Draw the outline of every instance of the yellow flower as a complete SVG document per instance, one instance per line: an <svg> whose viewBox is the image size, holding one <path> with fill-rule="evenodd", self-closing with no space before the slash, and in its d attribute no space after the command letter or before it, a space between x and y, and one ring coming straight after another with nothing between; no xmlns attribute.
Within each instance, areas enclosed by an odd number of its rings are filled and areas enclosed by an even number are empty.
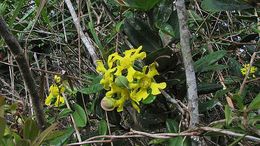
<svg viewBox="0 0 260 146"><path fill-rule="evenodd" d="M54 77L54 81L57 83L60 83L61 81L61 77L59 75L55 75Z"/></svg>
<svg viewBox="0 0 260 146"><path fill-rule="evenodd" d="M59 95L59 89L57 85L56 84L52 84L54 85L51 85L49 89L50 93L51 94L56 97L57 96Z"/></svg>
<svg viewBox="0 0 260 146"><path fill-rule="evenodd" d="M243 76L245 76L249 68L250 64L245 64L244 63L243 68L240 69L241 72ZM250 70L249 75L253 75L251 76L255 77L254 73L257 71L257 67L253 66L251 66Z"/></svg>
<svg viewBox="0 0 260 146"><path fill-rule="evenodd" d="M153 63L149 66L149 70L148 73L147 71L147 66L144 67L142 72L135 72L137 73L133 76L140 82L130 84L130 88L134 89L130 94L131 99L132 99L137 102L138 102L147 98L149 94L148 93L147 91L150 90L152 95L157 95L161 93L159 89L163 89L166 88L166 83L164 82L160 83L156 83L154 79L153 78L154 76L159 74L157 70L156 69L156 65L157 64Z"/></svg>
<svg viewBox="0 0 260 146"><path fill-rule="evenodd" d="M50 106L51 102L54 97L50 92L49 96L45 99L45 105L46 105Z"/></svg>
<svg viewBox="0 0 260 146"><path fill-rule="evenodd" d="M65 88L63 85L57 86L56 84L52 84L49 89L49 93L50 92L46 99L45 100L45 104L49 106L50 106L52 101L55 99L56 99L56 102L53 104L57 107L62 104L64 103L64 99L61 95L63 92L64 94Z"/></svg>
<svg viewBox="0 0 260 146"><path fill-rule="evenodd" d="M115 98L115 103L114 107L117 107L117 111L119 112L123 111L123 106L125 102L125 101L129 99L129 92L126 88L122 88L118 87L115 83L112 83L111 86L111 90L106 93L106 97L109 98Z"/></svg>
<svg viewBox="0 0 260 146"><path fill-rule="evenodd" d="M97 72L101 73L103 74L103 78L101 79L100 84L102 84L104 87L104 89L109 90L110 86L110 85L113 81L114 78L113 73L116 69L117 68L112 68L106 69L104 66L103 62L101 60L97 60L97 69L96 67Z"/></svg>
<svg viewBox="0 0 260 146"><path fill-rule="evenodd" d="M120 56L117 52L112 54L108 56L107 64L108 68L106 68L101 60L97 60L97 66L96 70L103 75L103 76L100 82L104 87L105 90L108 90L104 98L102 99L101 104L102 108L107 111L111 111L116 107L118 112L123 111L124 103L129 99L133 108L140 112L139 103L142 100L146 99L150 95L148 94L156 95L160 94L160 89L166 88L166 83L164 82L160 83L156 83L154 79L154 75L160 75L156 69L156 64L154 63L148 66L143 67L142 71L138 71L134 69L134 65L135 61L139 59L141 60L145 58L147 53L141 52L142 46L138 47L140 48L135 49L131 49L124 52L124 56Z"/></svg>
<svg viewBox="0 0 260 146"><path fill-rule="evenodd" d="M127 69L127 75L126 77L130 83L131 82L133 81L133 76L135 73L136 72L134 68L133 67L134 61L136 61L138 59L144 59L146 57L146 53L144 52L139 53L141 52L142 46L138 47L140 48L135 49L131 49L124 52L124 57L118 56L120 55L115 55L115 61L117 60L118 63L116 69L117 67L117 71L115 73L116 76L118 76L122 75L122 71L126 69Z"/></svg>
<svg viewBox="0 0 260 146"><path fill-rule="evenodd" d="M63 96L59 95L58 95L56 99L56 101L54 105L56 106L54 107L57 107L61 105L62 103L63 105L65 101Z"/></svg>

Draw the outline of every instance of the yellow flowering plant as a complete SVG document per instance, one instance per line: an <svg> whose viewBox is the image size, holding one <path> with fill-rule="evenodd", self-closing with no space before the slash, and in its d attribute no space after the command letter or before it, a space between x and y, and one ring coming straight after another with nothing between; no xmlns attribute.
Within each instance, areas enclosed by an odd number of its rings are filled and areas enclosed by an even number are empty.
<svg viewBox="0 0 260 146"><path fill-rule="evenodd" d="M146 52L141 52L142 46L136 48L138 49L133 48L124 52L122 56L116 52L110 55L109 56L107 62L107 69L101 60L97 60L97 69L96 67L97 72L103 75L103 76L100 82L103 86L105 90L107 90L105 97L102 99L101 104L102 108L107 111L112 111L116 107L118 112L123 111L123 108L126 101L130 101L133 107L140 113L140 107L139 109L140 101L147 99L151 95L157 95L161 93L160 89L166 89L166 82L158 83L154 80L154 76L159 75L158 71L157 71L155 62L149 65L143 66L141 71L135 68L134 63L138 60L143 60L146 56Z"/></svg>
<svg viewBox="0 0 260 146"><path fill-rule="evenodd" d="M49 94L45 100L45 104L49 106L54 102L52 101L55 101L54 106L57 107L58 107L64 104L65 100L64 102L64 98L61 94L65 92L65 87L62 81L61 82L61 77L59 75L55 75L54 78L54 83L50 86L49 90Z"/></svg>
<svg viewBox="0 0 260 146"><path fill-rule="evenodd" d="M244 63L243 68L240 69L241 72L244 77L249 69L250 64L245 64ZM249 74L250 77L252 75L253 78L255 78L255 74L253 74L257 71L257 67L253 66L251 66Z"/></svg>

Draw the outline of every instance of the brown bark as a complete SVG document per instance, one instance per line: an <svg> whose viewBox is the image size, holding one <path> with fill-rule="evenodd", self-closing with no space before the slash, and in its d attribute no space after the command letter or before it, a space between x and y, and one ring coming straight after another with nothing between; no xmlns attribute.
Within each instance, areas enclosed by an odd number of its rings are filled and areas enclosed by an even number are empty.
<svg viewBox="0 0 260 146"><path fill-rule="evenodd" d="M42 129L44 129L45 121L43 112L40 104L40 100L36 85L36 84L31 71L29 68L29 66L22 50L22 49L17 40L11 33L8 29L8 28L2 16L0 16L0 34L3 38L8 46L10 51L11 51L19 67L19 69L26 85L29 91L29 93L32 99L32 102L36 117L37 122L39 127Z"/></svg>

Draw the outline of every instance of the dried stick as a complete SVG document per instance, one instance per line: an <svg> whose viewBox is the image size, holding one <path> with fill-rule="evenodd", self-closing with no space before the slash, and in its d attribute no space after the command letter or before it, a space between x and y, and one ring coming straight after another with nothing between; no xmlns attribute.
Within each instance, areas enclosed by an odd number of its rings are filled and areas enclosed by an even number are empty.
<svg viewBox="0 0 260 146"><path fill-rule="evenodd" d="M90 43L90 38L85 35L82 29L76 13L70 0L65 0L65 2L70 12L73 19L74 24L77 29L78 32L82 41L90 55L94 64L96 65L96 60L98 60L97 53L96 55L95 49L91 42Z"/></svg>
<svg viewBox="0 0 260 146"><path fill-rule="evenodd" d="M180 40L182 55L183 60L185 69L187 87L188 91L187 90L188 100L188 108L190 112L190 123L189 128L194 128L199 121L198 102L198 98L197 89L196 78L193 63L191 52L190 43L190 35L187 24L187 12L185 7L184 0L177 0L176 2L176 6L179 23L180 31Z"/></svg>
<svg viewBox="0 0 260 146"><path fill-rule="evenodd" d="M246 83L248 77L250 73L250 69L251 69L253 63L257 53L260 53L260 52L254 52L252 56L251 57L250 64L245 76L243 81L240 87L239 94L241 94L242 93Z"/></svg>
<svg viewBox="0 0 260 146"><path fill-rule="evenodd" d="M75 122L75 120L72 115L71 113L70 116L70 117L72 121L73 126L75 130L75 133L79 142L83 141L82 140L80 134L80 133ZM63 92L62 95L65 101L65 103L68 109L71 110L71 108L69 104L68 100L65 94Z"/></svg>
<svg viewBox="0 0 260 146"><path fill-rule="evenodd" d="M169 139L174 137L183 136L197 136L201 135L205 132L214 132L235 137L245 137L243 138L257 143L260 143L260 138L255 136L247 135L223 129L208 127L200 127L190 131L185 131L178 133L151 133L140 131L138 131L131 129L131 131L126 133L122 135L102 135L96 136L89 138L82 142L68 144L68 146L79 145L94 143L110 143L111 141L123 139L134 138L138 138L147 137L159 139ZM102 139L100 138L104 138L104 140L99 140L97 139Z"/></svg>
<svg viewBox="0 0 260 146"><path fill-rule="evenodd" d="M17 40L11 33L8 29L6 24L1 15L0 18L0 35L2 36L6 43L9 47L9 49L12 53L19 67L21 74L28 89L32 99L33 106L35 113L38 126L43 130L45 126L45 121L44 116L40 102L39 94L38 93L36 84L28 65L25 57L23 53L22 49Z"/></svg>

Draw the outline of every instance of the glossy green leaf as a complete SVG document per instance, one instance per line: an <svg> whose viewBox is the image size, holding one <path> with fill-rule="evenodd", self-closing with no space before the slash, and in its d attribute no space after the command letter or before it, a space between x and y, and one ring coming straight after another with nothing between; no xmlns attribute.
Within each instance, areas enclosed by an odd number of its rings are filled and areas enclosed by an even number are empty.
<svg viewBox="0 0 260 146"><path fill-rule="evenodd" d="M166 128L167 132L176 133L178 133L178 124L175 120L171 119L167 119L166 122ZM168 146L183 146L183 138L181 137L174 137L176 138L172 138L168 140Z"/></svg>
<svg viewBox="0 0 260 146"><path fill-rule="evenodd" d="M99 135L106 135L108 130L107 124L105 120L102 119L99 123L98 127L98 131Z"/></svg>
<svg viewBox="0 0 260 146"><path fill-rule="evenodd" d="M79 90L79 92L83 93L84 94L93 94L98 92L102 90L103 88L104 87L100 84L99 83L91 85L88 87L86 87Z"/></svg>
<svg viewBox="0 0 260 146"><path fill-rule="evenodd" d="M249 105L248 108L251 110L259 110L260 108L260 92L253 100Z"/></svg>
<svg viewBox="0 0 260 146"><path fill-rule="evenodd" d="M202 83L198 84L198 93L201 94L206 94L215 92L223 88L224 87L220 84L210 83Z"/></svg>
<svg viewBox="0 0 260 146"><path fill-rule="evenodd" d="M152 8L159 2L161 1L159 0L124 0L124 6L126 6L132 8L146 11L151 9Z"/></svg>
<svg viewBox="0 0 260 146"><path fill-rule="evenodd" d="M225 109L224 114L225 112L225 117L226 125L230 125L232 121L232 112L231 108L227 105L225 105Z"/></svg>
<svg viewBox="0 0 260 146"><path fill-rule="evenodd" d="M62 110L58 115L59 118L63 118L69 116L69 113L70 115L73 111L71 109L65 108L66 109L62 109Z"/></svg>
<svg viewBox="0 0 260 146"><path fill-rule="evenodd" d="M155 24L159 29L160 27L160 26L168 21L173 11L172 6L173 2L172 4L172 1L166 0L161 0L161 1L158 6L159 7L155 9L154 12L153 18L155 22Z"/></svg>
<svg viewBox="0 0 260 146"><path fill-rule="evenodd" d="M36 121L35 121L30 118L29 118L25 121L23 129L23 137L24 139L28 139L32 141L38 136L40 131L37 125Z"/></svg>
<svg viewBox="0 0 260 146"><path fill-rule="evenodd" d="M72 114L74 119L77 126L78 127L85 127L87 123L87 117L85 112L83 108L79 105L75 103L74 106L74 110L75 110L73 114Z"/></svg>
<svg viewBox="0 0 260 146"><path fill-rule="evenodd" d="M244 104L244 100L243 96L238 94L234 94L232 98L232 100L233 98L237 106L240 110L243 110L245 106Z"/></svg>
<svg viewBox="0 0 260 146"><path fill-rule="evenodd" d="M61 146L64 145L64 144L70 137L74 132L74 128L73 127L69 127L71 128L68 128L64 130L55 131L50 134L47 138L46 141L47 141L49 145Z"/></svg>
<svg viewBox="0 0 260 146"><path fill-rule="evenodd" d="M242 1L238 0L203 0L201 4L202 8L205 10L213 12L227 11L240 10L251 8L253 7L247 4Z"/></svg>
<svg viewBox="0 0 260 146"><path fill-rule="evenodd" d="M57 129L57 125L59 124L55 123L53 124L39 134L36 138L32 143L33 146L40 146L52 132Z"/></svg>
<svg viewBox="0 0 260 146"><path fill-rule="evenodd" d="M210 110L215 107L218 103L220 101L213 99L200 103L199 104L199 110L200 112L204 112Z"/></svg>
<svg viewBox="0 0 260 146"><path fill-rule="evenodd" d="M171 138L169 141L169 142L168 146L184 146L183 139L183 137L178 137L174 138Z"/></svg>
<svg viewBox="0 0 260 146"><path fill-rule="evenodd" d="M209 66L215 63L219 60L223 58L226 54L227 52L225 50L221 50L219 51L213 52L201 58L194 63L194 67L196 72L202 72L206 70L208 70L207 67L211 67Z"/></svg>
<svg viewBox="0 0 260 146"><path fill-rule="evenodd" d="M171 119L167 119L166 122L166 126L167 132L175 133L178 132L178 124L175 120Z"/></svg>
<svg viewBox="0 0 260 146"><path fill-rule="evenodd" d="M150 94L149 95L146 99L142 100L142 103L145 104L149 104L153 102L156 98L157 96Z"/></svg>
<svg viewBox="0 0 260 146"><path fill-rule="evenodd" d="M145 23L139 19L131 18L127 18L129 19L125 19L124 24L124 29L123 29L127 36L129 41L136 47L143 46L143 51L147 52L152 52L161 48L161 44L159 35L151 30L151 28Z"/></svg>
<svg viewBox="0 0 260 146"><path fill-rule="evenodd" d="M164 143L168 141L167 139L152 139L151 142L150 140L148 144L151 145L156 145Z"/></svg>

